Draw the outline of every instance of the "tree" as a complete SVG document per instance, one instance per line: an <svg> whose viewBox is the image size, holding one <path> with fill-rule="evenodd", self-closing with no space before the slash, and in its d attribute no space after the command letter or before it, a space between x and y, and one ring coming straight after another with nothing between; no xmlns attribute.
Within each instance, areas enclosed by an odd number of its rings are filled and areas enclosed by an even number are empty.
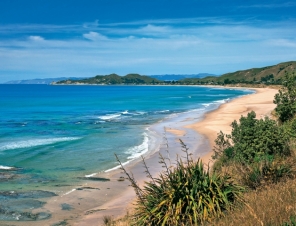
<svg viewBox="0 0 296 226"><path fill-rule="evenodd" d="M296 76L294 71L292 75L291 73L290 75L286 73L282 83L283 87L279 90L279 93L275 95L274 103L278 105L275 109L275 110L281 122L285 122L291 119L295 116L296 112Z"/></svg>

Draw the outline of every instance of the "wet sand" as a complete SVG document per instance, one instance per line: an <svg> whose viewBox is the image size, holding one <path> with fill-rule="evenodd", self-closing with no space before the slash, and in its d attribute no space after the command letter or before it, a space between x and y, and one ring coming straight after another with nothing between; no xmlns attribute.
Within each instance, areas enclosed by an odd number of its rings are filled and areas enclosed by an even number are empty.
<svg viewBox="0 0 296 226"><path fill-rule="evenodd" d="M190 151L194 152L194 158L202 157L204 163L211 161L212 149L218 132L221 130L225 133L230 133L231 129L230 125L233 120L238 120L243 114L244 116L249 112L254 110L259 118L269 115L275 106L272 101L278 90L265 88L255 89L256 93L241 97L230 102L222 105L216 110L201 116L195 116L196 112L193 112L178 121L171 121L167 124L162 124L163 128L154 128L159 133L155 135L163 136L164 140L159 139L153 143L152 151L145 154L146 163L149 167L151 174L155 177L163 170L159 163L159 153L174 160L177 155L182 155L181 147L178 139L182 139L185 143L189 145ZM119 217L131 211L133 207L132 203L135 199L135 194L126 177L120 169L98 174L93 178L106 178L111 181L104 181L85 180L78 186L74 188L69 188L69 191L58 197L50 199L41 211L54 213L50 219L37 222L10 222L14 225L52 225L61 222L64 218L71 225L88 226L103 225L103 216ZM143 166L138 159L129 163L126 167L128 172L132 172L140 187L147 179L145 175ZM32 212L40 212L40 208ZM64 208L65 206L70 208Z"/></svg>

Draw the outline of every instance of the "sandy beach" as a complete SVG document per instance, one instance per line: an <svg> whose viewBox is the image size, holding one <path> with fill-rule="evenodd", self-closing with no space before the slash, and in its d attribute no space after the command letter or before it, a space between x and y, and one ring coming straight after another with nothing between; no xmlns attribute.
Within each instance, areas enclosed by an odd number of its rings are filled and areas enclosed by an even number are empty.
<svg viewBox="0 0 296 226"><path fill-rule="evenodd" d="M194 158L202 158L204 163L210 162L213 148L217 133L221 130L225 133L230 133L231 129L230 125L232 121L237 120L244 115L253 110L256 112L258 118L269 116L275 107L273 103L274 95L278 92L276 89L262 88L258 88L254 94L250 94L223 104L217 109L204 115L196 116L197 112L190 112L177 119L180 121L172 121L168 124L160 124L165 128L157 128L164 132L169 144L169 154L165 145L161 139L162 133L157 134L161 137L151 142L153 151L150 151L144 155L145 160L153 177L157 177L163 168L159 164L159 153L174 160L176 159L176 155L182 155L181 146L178 139L182 139L185 143L189 145L189 152L193 152ZM74 188L69 187L69 191L60 196L49 199L42 209L43 212L49 212L53 213L51 218L43 221L31 222L15 222L15 225L24 225L37 226L42 222L43 225L53 225L66 220L69 225L92 226L103 225L103 216L111 216L115 219L124 215L128 212L132 211L135 195L134 191L126 177L120 169L107 172L98 173L94 178L87 180ZM129 163L125 166L128 172L132 172L134 177L141 187L147 179L141 161L138 159ZM40 212L40 208L33 211ZM64 208L61 212L61 206Z"/></svg>
<svg viewBox="0 0 296 226"><path fill-rule="evenodd" d="M207 149L205 153L201 156L205 163L211 161L212 149L218 132L221 130L225 133L230 133L231 129L230 125L232 121L237 120L243 115L244 116L252 110L256 112L258 118L262 118L270 115L275 106L273 103L274 96L278 91L274 89L264 88L256 88L256 93L248 95L235 99L228 103L221 105L218 109L208 113L204 117L201 121L192 123L191 119L188 119L188 124L183 128L170 128L166 131L175 135L176 139L185 137L188 129L196 131L204 136L205 142L205 146L201 147ZM134 192L132 188L127 186L126 182L121 182L115 181L113 185L109 184L110 187L122 187L122 188L116 197L99 207L91 209L69 222L74 225L102 225L102 216L110 215L115 218L124 214L133 207L131 203L135 198ZM158 163L158 153L153 153L146 157L147 163L150 167L153 166L152 174L157 175L161 170ZM140 184L145 180L142 165L138 163L132 166L128 166L129 171L132 171ZM119 176L118 172L109 174L112 181L117 180ZM99 198L98 196L93 198Z"/></svg>

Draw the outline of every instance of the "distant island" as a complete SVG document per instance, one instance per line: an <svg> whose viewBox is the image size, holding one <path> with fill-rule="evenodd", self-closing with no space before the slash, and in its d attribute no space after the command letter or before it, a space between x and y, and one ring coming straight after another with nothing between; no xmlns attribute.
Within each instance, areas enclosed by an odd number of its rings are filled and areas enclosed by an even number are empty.
<svg viewBox="0 0 296 226"><path fill-rule="evenodd" d="M281 85L283 76L287 73L294 73L296 70L296 61L292 61L288 62L280 63L276 65L259 68L255 68L233 72L234 73L227 73L220 76L216 76L207 74L205 78L200 74L200 78L194 77L190 77L184 78L180 80L166 80L162 78L172 78L173 75L168 75L148 76L136 74L129 74L124 76L120 76L116 74L104 75L98 75L94 77L83 79L75 79L77 80L70 79L54 82L51 84L56 85L238 85L236 84L245 85L250 85L254 86L259 85Z"/></svg>
<svg viewBox="0 0 296 226"><path fill-rule="evenodd" d="M85 79L82 77L58 77L56 78L42 78L44 79L38 78L34 79L18 80L14 80L3 83L6 84L38 84L40 85L51 84L51 83L63 80L71 79L72 80L76 80Z"/></svg>

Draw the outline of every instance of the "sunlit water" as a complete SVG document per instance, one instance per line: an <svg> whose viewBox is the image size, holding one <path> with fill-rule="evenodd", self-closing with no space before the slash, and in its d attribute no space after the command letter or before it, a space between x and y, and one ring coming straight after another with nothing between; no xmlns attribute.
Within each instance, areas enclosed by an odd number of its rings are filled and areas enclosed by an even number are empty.
<svg viewBox="0 0 296 226"><path fill-rule="evenodd" d="M1 180L0 191L43 190L55 190L57 186L63 186L72 185L78 182L80 177L84 177L100 171L111 169L117 165L114 156L116 152L123 161L128 161L139 156L148 150L150 135L147 129L150 125L158 122L165 118L195 109L202 113L218 107L221 103L239 96L252 92L248 90L229 89L185 86L60 86L38 85L0 85L0 172L6 172L13 167L17 169L11 172L9 179Z"/></svg>

